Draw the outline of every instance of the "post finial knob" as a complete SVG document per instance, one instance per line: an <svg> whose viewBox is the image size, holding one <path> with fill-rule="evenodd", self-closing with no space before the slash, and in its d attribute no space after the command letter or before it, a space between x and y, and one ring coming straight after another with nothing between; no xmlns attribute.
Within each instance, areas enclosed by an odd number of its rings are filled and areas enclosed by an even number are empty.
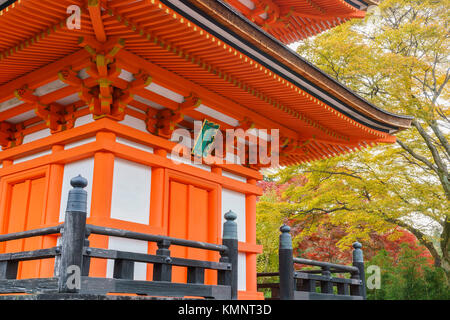
<svg viewBox="0 0 450 320"><path fill-rule="evenodd" d="M356 249L361 249L362 248L362 244L358 242L354 242L356 243L353 243L353 248Z"/></svg>
<svg viewBox="0 0 450 320"><path fill-rule="evenodd" d="M88 184L88 183L87 179L86 179L80 175L79 175L76 177L72 178L70 182L72 187L76 188L80 188L84 189Z"/></svg>
<svg viewBox="0 0 450 320"><path fill-rule="evenodd" d="M280 231L283 233L288 233L292 230L291 229L288 225L285 224L280 227Z"/></svg>
<svg viewBox="0 0 450 320"><path fill-rule="evenodd" d="M237 219L237 214L230 210L230 211L225 214L225 219L228 221L233 221Z"/></svg>

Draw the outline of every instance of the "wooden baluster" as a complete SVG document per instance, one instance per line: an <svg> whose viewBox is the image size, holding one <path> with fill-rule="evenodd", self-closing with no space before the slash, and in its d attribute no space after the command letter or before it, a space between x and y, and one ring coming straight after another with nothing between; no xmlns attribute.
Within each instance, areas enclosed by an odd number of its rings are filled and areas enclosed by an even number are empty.
<svg viewBox="0 0 450 320"><path fill-rule="evenodd" d="M348 284L344 283L338 283L337 286L337 293L340 295L350 295L349 286Z"/></svg>
<svg viewBox="0 0 450 320"><path fill-rule="evenodd" d="M279 253L280 293L280 300L293 300L294 298L295 283L294 276L294 267L293 256L292 239L290 233L291 228L287 225L283 225L279 230L283 233L280 235L279 246Z"/></svg>
<svg viewBox="0 0 450 320"><path fill-rule="evenodd" d="M113 278L116 279L122 279L133 280L134 278L134 270L135 264L133 261L118 259L117 258L114 262L114 269Z"/></svg>
<svg viewBox="0 0 450 320"><path fill-rule="evenodd" d="M19 262L17 261L1 261L0 264L0 280L10 280L15 279L17 278L18 268Z"/></svg>
<svg viewBox="0 0 450 320"><path fill-rule="evenodd" d="M84 189L87 185L87 180L80 176L71 179L71 184L73 188L69 193L62 238L61 253L59 264L59 279L58 284L59 292L64 293L75 293L80 292L82 263L83 259L83 248L85 239L87 208L87 193Z"/></svg>
<svg viewBox="0 0 450 320"><path fill-rule="evenodd" d="M187 270L187 283L202 284L204 284L205 273L205 269L204 268L196 267L188 267Z"/></svg>
<svg viewBox="0 0 450 320"><path fill-rule="evenodd" d="M87 255L84 255L83 257L82 268L82 276L86 276L87 278L89 275L90 267L90 263L91 257L90 259L89 255L91 251L92 250L88 247L90 246L90 242L88 239L90 235L90 231L87 230L85 236L84 247Z"/></svg>
<svg viewBox="0 0 450 320"><path fill-rule="evenodd" d="M225 252L221 252L221 257L220 262L231 263L231 270L223 271L218 271L218 285L224 285L231 286L231 300L237 300L238 296L238 244L237 223L234 221L237 219L237 215L234 212L230 211L224 215L226 220L223 229L223 245L227 247L227 249Z"/></svg>
<svg viewBox="0 0 450 320"><path fill-rule="evenodd" d="M330 280L328 281L321 281L321 293L332 294L333 292L333 284L331 281L332 277L331 276L330 268L328 267L322 267L322 276L326 277Z"/></svg>
<svg viewBox="0 0 450 320"><path fill-rule="evenodd" d="M358 242L353 243L353 245L354 250L353 253L353 266L357 268L358 268L359 272L358 277L361 281L361 285L354 289L352 285L353 291L354 293L358 293L359 294L353 294L352 292L352 295L359 295L363 297L363 299L366 299L366 282L365 278L364 261L362 248L362 244Z"/></svg>
<svg viewBox="0 0 450 320"><path fill-rule="evenodd" d="M171 254L169 249L171 245L170 241L166 240L163 240L157 243L159 249L155 252L158 256L162 256L164 260L164 263L155 263L153 270L153 281L163 281L172 282L172 265L170 265L171 261L170 254Z"/></svg>
<svg viewBox="0 0 450 320"><path fill-rule="evenodd" d="M296 285L297 291L312 292L316 293L316 287L317 285L316 280L310 279L297 279L297 287Z"/></svg>

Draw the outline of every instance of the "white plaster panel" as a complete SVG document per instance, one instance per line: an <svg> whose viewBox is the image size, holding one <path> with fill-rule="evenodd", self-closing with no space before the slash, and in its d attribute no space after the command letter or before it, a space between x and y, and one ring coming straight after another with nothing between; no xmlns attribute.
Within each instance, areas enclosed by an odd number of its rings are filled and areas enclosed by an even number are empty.
<svg viewBox="0 0 450 320"><path fill-rule="evenodd" d="M160 110L164 109L165 108L161 105L157 103L144 98L137 95L135 95L134 98L134 100L142 103L155 109Z"/></svg>
<svg viewBox="0 0 450 320"><path fill-rule="evenodd" d="M79 94L77 93L70 95L60 99L56 101L55 102L62 105L66 106L70 104L72 104L80 100Z"/></svg>
<svg viewBox="0 0 450 320"><path fill-rule="evenodd" d="M83 125L85 125L91 123L95 121L92 116L92 114L88 114L88 115L83 116L76 119L74 127L79 127Z"/></svg>
<svg viewBox="0 0 450 320"><path fill-rule="evenodd" d="M27 135L24 137L23 144L29 143L47 137L51 135L50 129L45 129Z"/></svg>
<svg viewBox="0 0 450 320"><path fill-rule="evenodd" d="M185 164L195 167L199 168L206 171L211 172L211 167L205 164L196 163L190 159L189 159L175 155L169 154L168 153L167 158L173 160L174 164L176 164L178 165L182 163Z"/></svg>
<svg viewBox="0 0 450 320"><path fill-rule="evenodd" d="M65 150L67 150L80 146L90 143L94 142L96 141L96 137L92 137L85 139L81 140L71 143L65 145Z"/></svg>
<svg viewBox="0 0 450 320"><path fill-rule="evenodd" d="M135 80L135 79L134 75L130 72L126 70L122 69L120 74L119 77L120 78L128 82L132 82L131 81Z"/></svg>
<svg viewBox="0 0 450 320"><path fill-rule="evenodd" d="M206 106L202 104L198 107L195 110L199 112L212 117L228 124L234 127L238 126L239 125L239 121L220 112Z"/></svg>
<svg viewBox="0 0 450 320"><path fill-rule="evenodd" d="M159 85L155 83L151 83L150 85L145 88L150 91L151 91L167 98L176 102L181 103L184 101L184 97L181 95L173 91Z"/></svg>
<svg viewBox="0 0 450 320"><path fill-rule="evenodd" d="M36 117L36 114L34 110L30 110L30 111L23 113L20 114L14 117L8 119L7 121L11 123L17 124L33 118Z"/></svg>
<svg viewBox="0 0 450 320"><path fill-rule="evenodd" d="M224 214L231 210L238 215L236 221L238 229L238 240L242 242L246 242L246 195L241 193L236 192L228 189L222 188L222 226L225 221Z"/></svg>
<svg viewBox="0 0 450 320"><path fill-rule="evenodd" d="M119 220L149 225L150 204L151 182L151 168L116 157L114 166L113 187L111 209L111 218Z"/></svg>
<svg viewBox="0 0 450 320"><path fill-rule="evenodd" d="M246 273L247 275L246 268L246 254L244 253L239 253L238 256L238 290L241 291L246 291Z"/></svg>
<svg viewBox="0 0 450 320"><path fill-rule="evenodd" d="M21 158L14 160L14 164L16 164L28 161L34 159L38 158L51 154L51 150L48 150L44 151L37 153Z"/></svg>
<svg viewBox="0 0 450 320"><path fill-rule="evenodd" d="M54 81L42 86L38 88L34 91L34 95L41 97L42 96L50 93L60 89L68 86L67 84L58 79Z"/></svg>
<svg viewBox="0 0 450 320"><path fill-rule="evenodd" d="M94 164L94 158L88 158L75 162L66 164L64 168L63 183L62 188L60 208L60 221L64 221L65 215L66 205L67 207L68 192L73 188L70 184L70 180L75 177L81 174L85 178L87 179L88 183L87 187L84 189L87 191L88 197L87 202L88 216L90 216L90 212L92 189L93 178Z"/></svg>
<svg viewBox="0 0 450 320"><path fill-rule="evenodd" d="M13 108L19 105L24 104L24 102L15 97L11 99L0 103L0 112L2 112Z"/></svg>
<svg viewBox="0 0 450 320"><path fill-rule="evenodd" d="M222 174L225 177L231 178L231 179L242 182L246 183L247 181L247 179L246 178L229 172L225 171L223 171Z"/></svg>
<svg viewBox="0 0 450 320"><path fill-rule="evenodd" d="M119 137L117 137L116 140L116 142L141 150L148 152L153 153L153 148L150 147L142 144Z"/></svg>
<svg viewBox="0 0 450 320"><path fill-rule="evenodd" d="M126 115L123 121L120 122L120 123L131 127L144 132L147 132L146 124L145 121L139 119L128 115Z"/></svg>

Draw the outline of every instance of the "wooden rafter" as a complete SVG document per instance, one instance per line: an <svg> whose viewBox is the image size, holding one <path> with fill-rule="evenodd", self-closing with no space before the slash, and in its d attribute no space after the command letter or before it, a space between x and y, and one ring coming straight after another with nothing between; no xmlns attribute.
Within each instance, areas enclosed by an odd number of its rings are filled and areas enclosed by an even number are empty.
<svg viewBox="0 0 450 320"><path fill-rule="evenodd" d="M101 9L102 9L100 0L89 0L88 3L88 9L90 17L97 41L102 42L106 42L107 38L102 18Z"/></svg>

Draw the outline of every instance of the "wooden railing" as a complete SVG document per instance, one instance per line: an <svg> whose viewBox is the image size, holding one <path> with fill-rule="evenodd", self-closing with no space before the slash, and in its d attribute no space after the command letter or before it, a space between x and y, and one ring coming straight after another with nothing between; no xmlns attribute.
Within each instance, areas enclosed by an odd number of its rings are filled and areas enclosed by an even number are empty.
<svg viewBox="0 0 450 320"><path fill-rule="evenodd" d="M0 294L53 294L56 299L58 295L84 295L133 294L157 297L198 297L210 299L237 299L237 266L238 248L236 214L230 211L225 216L223 241L221 245L162 236L108 228L86 224L87 206L86 180L80 176L70 180L74 188L70 190L64 224L55 227L4 235L0 235L0 242L61 233L61 245L53 248L26 252L0 254ZM156 243L158 248L155 255L89 247L89 238L92 234L138 240ZM18 264L23 261L55 258L55 270L53 278L33 279L17 279ZM221 256L219 262L205 261L171 257L170 248L173 245L219 252ZM89 277L91 258L114 260L113 278L99 278ZM136 262L153 264L153 281L134 281L134 267ZM187 268L187 283L172 283L172 270L174 266ZM217 270L217 285L205 285L205 271L208 270Z"/></svg>
<svg viewBox="0 0 450 320"><path fill-rule="evenodd" d="M272 300L364 300L366 295L365 286L365 279L362 247L360 243L354 243L353 260L353 266L348 266L293 257L292 239L289 233L291 229L287 226L282 226L281 229L279 253L279 272L267 273L259 273L258 278L279 278L279 282L268 282L258 284L258 290L269 289ZM294 270L294 264L321 268L317 270ZM350 277L336 277L337 274L347 275Z"/></svg>

